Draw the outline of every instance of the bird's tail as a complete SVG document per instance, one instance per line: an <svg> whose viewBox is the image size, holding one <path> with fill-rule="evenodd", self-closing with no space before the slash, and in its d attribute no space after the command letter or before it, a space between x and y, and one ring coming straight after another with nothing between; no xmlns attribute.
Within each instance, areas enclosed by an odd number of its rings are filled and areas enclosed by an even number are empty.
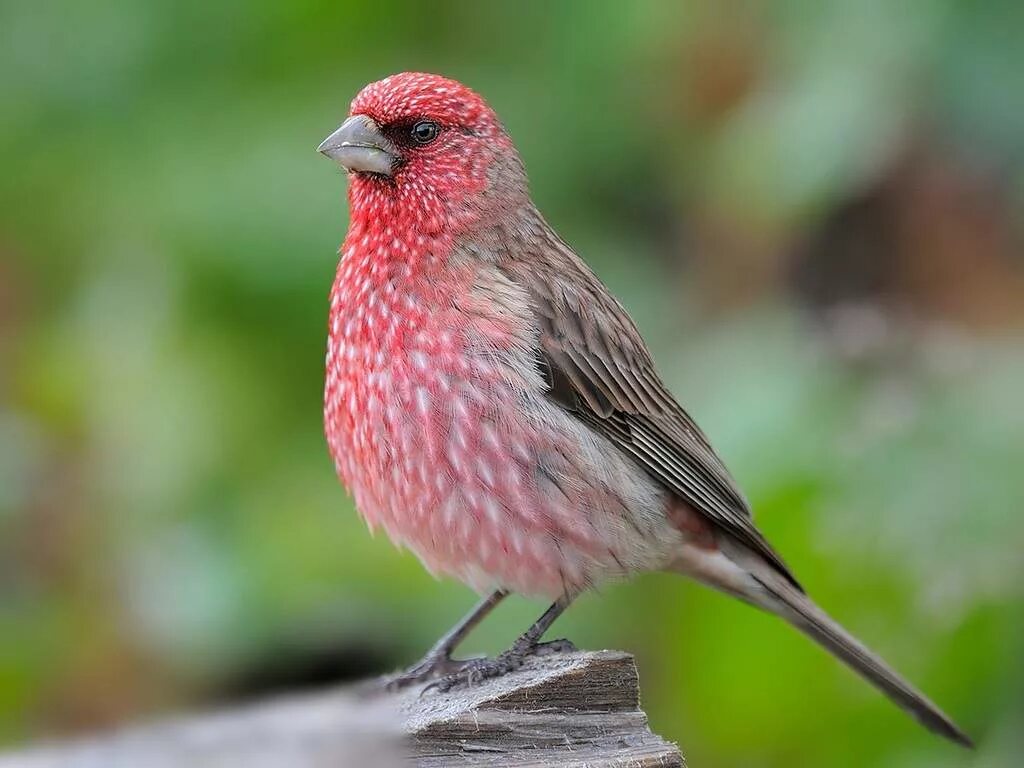
<svg viewBox="0 0 1024 768"><path fill-rule="evenodd" d="M807 597L791 587L775 595L784 606L783 610L776 612L869 681L930 730L966 747L973 747L972 741L942 710L830 617Z"/></svg>
<svg viewBox="0 0 1024 768"><path fill-rule="evenodd" d="M718 561L710 568L711 559L702 564L692 560L684 564L680 563L676 568L702 581L781 617L819 644L875 686L928 729L966 747L973 747L972 741L946 714L875 654L832 619L792 582L759 557L743 548L738 551L720 552L710 558Z"/></svg>

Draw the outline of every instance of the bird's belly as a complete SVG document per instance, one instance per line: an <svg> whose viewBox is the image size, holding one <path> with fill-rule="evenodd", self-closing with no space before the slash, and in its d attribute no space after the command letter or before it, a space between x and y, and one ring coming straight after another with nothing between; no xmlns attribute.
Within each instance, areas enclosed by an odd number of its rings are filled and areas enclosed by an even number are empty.
<svg viewBox="0 0 1024 768"><path fill-rule="evenodd" d="M526 594L551 596L579 591L596 582L630 572L665 567L680 544L680 533L665 520L665 493L625 456L542 395L512 383L509 376L485 364L464 366L461 373L429 361L392 359L386 368L336 372L334 392L327 386L326 429L338 472L370 527L382 526L394 542L412 549L431 572L453 575L481 592L499 587Z"/></svg>

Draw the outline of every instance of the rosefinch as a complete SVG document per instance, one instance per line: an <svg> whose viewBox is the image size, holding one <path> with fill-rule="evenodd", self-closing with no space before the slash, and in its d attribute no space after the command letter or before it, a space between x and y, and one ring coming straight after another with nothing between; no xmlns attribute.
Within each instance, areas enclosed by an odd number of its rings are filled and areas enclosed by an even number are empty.
<svg viewBox="0 0 1024 768"><path fill-rule="evenodd" d="M366 86L351 104L351 115L318 149L348 170L351 219L331 295L325 395L325 431L337 471L370 527L382 526L394 542L412 549L431 572L450 574L488 596L413 668L393 680L397 685L440 676L440 689L518 668L527 655L572 647L567 641L540 643L542 635L576 595L595 584L641 571L668 570L688 576L784 618L865 677L927 727L966 746L971 741L945 714L816 606L754 524L748 503L707 439L666 388L632 319L581 258L553 231L531 201L522 162L495 114L475 91L437 75L405 73ZM509 592L550 597L553 606L504 653L493 659L454 660L451 654L463 637Z"/></svg>

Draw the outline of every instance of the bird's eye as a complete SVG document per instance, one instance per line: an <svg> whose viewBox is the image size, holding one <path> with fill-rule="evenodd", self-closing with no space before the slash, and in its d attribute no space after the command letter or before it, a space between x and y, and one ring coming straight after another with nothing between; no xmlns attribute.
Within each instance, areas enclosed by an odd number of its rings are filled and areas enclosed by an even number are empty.
<svg viewBox="0 0 1024 768"><path fill-rule="evenodd" d="M440 132L440 126L435 122L427 120L420 120L413 125L410 132L411 136L416 143L421 145L425 145L430 143L436 139Z"/></svg>

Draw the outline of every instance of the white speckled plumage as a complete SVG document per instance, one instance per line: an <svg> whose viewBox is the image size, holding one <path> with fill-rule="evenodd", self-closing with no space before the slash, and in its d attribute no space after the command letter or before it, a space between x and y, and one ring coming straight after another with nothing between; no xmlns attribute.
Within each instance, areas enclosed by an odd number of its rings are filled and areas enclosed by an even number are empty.
<svg viewBox="0 0 1024 768"><path fill-rule="evenodd" d="M966 745L970 741L940 710L813 604L781 558L754 525L749 505L704 435L659 379L647 347L626 312L580 258L553 232L530 201L520 159L493 112L479 96L458 83L431 75L406 73L367 86L351 105L356 126L378 132L362 170L350 175L350 224L332 291L325 393L325 430L337 470L370 527L382 526L394 542L412 549L431 571L455 576L480 591L499 590L552 597L559 612L573 595L604 580L643 571L668 569L683 573L782 616L860 673L931 729ZM409 129L425 118L430 119L430 147L410 144Z"/></svg>
<svg viewBox="0 0 1024 768"><path fill-rule="evenodd" d="M346 323L331 323L327 365L326 414L330 444L339 471L370 527L382 526L393 540L415 552L432 572L451 574L481 591L501 587L522 593L554 596L631 572L666 567L677 553L683 537L665 518L666 493L615 449L548 400L531 348L540 329L511 318L518 311L528 318L526 301L501 281L504 296L497 302L480 287L495 281L493 263L461 261L455 270L414 242L397 250L392 239L358 254L344 254L330 301L342 313L357 306ZM385 280L366 294L361 289L374 265ZM359 237L360 244L381 241L373 231ZM406 317L406 323L388 322L387 318Z"/></svg>

